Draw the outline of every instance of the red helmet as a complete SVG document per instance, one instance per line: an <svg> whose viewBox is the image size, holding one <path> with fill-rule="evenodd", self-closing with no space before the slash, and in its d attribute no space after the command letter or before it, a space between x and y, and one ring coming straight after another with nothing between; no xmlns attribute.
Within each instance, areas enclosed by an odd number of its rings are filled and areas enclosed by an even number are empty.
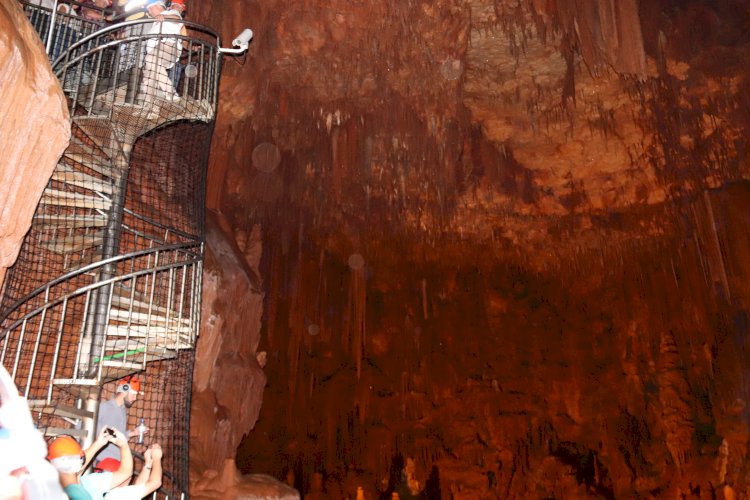
<svg viewBox="0 0 750 500"><path fill-rule="evenodd" d="M141 383L139 378L135 375L131 375L119 380L117 387L116 392L120 393L121 392L136 391L134 392L139 393L141 388Z"/></svg>
<svg viewBox="0 0 750 500"><path fill-rule="evenodd" d="M171 2L171 6L173 6L177 4L180 5L185 9L187 8L186 1L184 0L172 0Z"/></svg>
<svg viewBox="0 0 750 500"><path fill-rule="evenodd" d="M100 461L93 469L100 471L105 471L114 472L118 470L120 466L120 461L117 460L111 457L107 457Z"/></svg>

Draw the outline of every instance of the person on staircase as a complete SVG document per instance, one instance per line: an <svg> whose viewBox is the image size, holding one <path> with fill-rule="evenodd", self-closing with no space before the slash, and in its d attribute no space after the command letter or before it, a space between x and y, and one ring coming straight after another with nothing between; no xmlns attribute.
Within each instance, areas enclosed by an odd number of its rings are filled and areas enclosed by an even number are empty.
<svg viewBox="0 0 750 500"><path fill-rule="evenodd" d="M62 487L71 500L102 500L108 492L130 478L133 470L133 464L132 455L125 436L116 429L104 428L91 446L84 451L75 439L67 435L61 435L52 440L48 447L48 459L58 471ZM117 470L86 474L82 474L86 467L103 447L113 443L119 448L122 459Z"/></svg>
<svg viewBox="0 0 750 500"><path fill-rule="evenodd" d="M164 0L141 0L142 4L136 4L140 7L128 11L129 4L133 4L133 0L118 0L117 7L122 14L115 19L119 20L124 16L124 21L134 21L141 20L141 23L127 25L118 33L117 37L126 41L119 46L120 54L118 68L122 81L128 81L128 92L127 103L133 103L132 99L136 97L142 73L142 67L145 60L146 48L139 39L151 30L153 23L144 21L151 19L163 21L162 13L167 10Z"/></svg>
<svg viewBox="0 0 750 500"><path fill-rule="evenodd" d="M176 37L152 36L146 44L146 53L143 78L141 84L139 94L143 96L143 104L152 105L156 96L158 96L170 101L176 101L181 98L174 90L174 84L169 76L168 72L179 59L185 42L181 39ZM183 22L181 22L183 13L186 9L185 0L172 0L169 10L164 11L157 17L149 34L154 35L180 35L186 38L187 32ZM164 21L159 21L160 17Z"/></svg>
<svg viewBox="0 0 750 500"><path fill-rule="evenodd" d="M127 427L128 416L127 411L136 401L141 389L141 382L137 375L130 375L118 381L116 391L115 397L100 404L97 420L97 432L107 427L116 429L129 439L133 439L139 435L139 431L135 429L128 430ZM120 451L117 446L108 445L97 455L96 460L97 464L107 458L111 458L120 461ZM147 427L144 432L149 432Z"/></svg>
<svg viewBox="0 0 750 500"><path fill-rule="evenodd" d="M80 16L87 20L94 21L104 24L106 22L112 20L112 14L111 10L112 4L112 0L84 0L80 9Z"/></svg>

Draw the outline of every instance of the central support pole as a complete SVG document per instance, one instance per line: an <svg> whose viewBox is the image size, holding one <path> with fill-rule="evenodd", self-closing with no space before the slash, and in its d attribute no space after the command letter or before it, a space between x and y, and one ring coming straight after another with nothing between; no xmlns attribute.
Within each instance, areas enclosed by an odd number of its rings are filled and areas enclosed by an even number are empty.
<svg viewBox="0 0 750 500"><path fill-rule="evenodd" d="M120 144L114 144L118 154L111 160L114 174L114 190L102 248L102 260L110 259L118 255L121 236L129 169L129 159L132 148L132 142ZM88 366L85 371L87 378L99 378L98 369L104 355L104 347L106 339L109 313L114 284L110 283L99 288L93 292L93 306L87 319L86 336L89 340L91 346L88 359ZM99 278L100 282L111 279L117 275L117 263L111 262L103 266Z"/></svg>

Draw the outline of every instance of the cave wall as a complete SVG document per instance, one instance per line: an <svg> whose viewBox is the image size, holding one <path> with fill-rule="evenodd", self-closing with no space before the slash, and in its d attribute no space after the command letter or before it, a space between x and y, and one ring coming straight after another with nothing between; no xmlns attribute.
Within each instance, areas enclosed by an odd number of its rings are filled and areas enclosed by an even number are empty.
<svg viewBox="0 0 750 500"><path fill-rule="evenodd" d="M746 409L747 217L748 143L747 2L442 1L429 3L308 2L203 2L192 9L193 18L217 27L226 40L248 25L256 31L248 58L225 62L220 109L209 170L209 203L225 214L232 233L262 226L264 315L258 349L268 350L268 384L256 427L241 441L236 460L241 470L291 476L300 491L313 489L314 472L322 473L329 498L353 495L359 485L370 495L395 488L400 471L398 456L415 459L414 480L435 498L437 488L445 498L699 496L746 495L748 413Z"/></svg>
<svg viewBox="0 0 750 500"><path fill-rule="evenodd" d="M0 73L4 76L0 81L0 121L3 125L0 135L0 185L5 186L0 193L0 289L4 280L6 271L16 260L23 238L30 226L32 217L42 192L58 160L68 143L70 134L69 115L62 89L54 76L39 38L25 17L18 3L12 0L1 0L0 5Z"/></svg>
<svg viewBox="0 0 750 500"><path fill-rule="evenodd" d="M342 258L310 244L306 238L292 239L286 255L281 243L269 238L268 283L268 323L262 345L269 351L268 384L260 421L239 449L238 466L246 471L262 469L280 477L294 469L300 491L308 491L313 473L325 472L331 498L340 498L362 485L370 496L386 489L393 456L414 457L422 489L436 466L444 498L605 497L623 498L722 495L724 484L746 495L748 419L746 404L747 364L747 211L749 186L743 183L700 197L674 210L692 215L662 226L668 234L656 241L628 246L603 244L599 252L581 252L564 270L542 273L531 270L523 261L496 260L489 248L482 253L461 244L420 254L410 241L390 236L358 248L366 258L366 291L362 291L362 277Z"/></svg>

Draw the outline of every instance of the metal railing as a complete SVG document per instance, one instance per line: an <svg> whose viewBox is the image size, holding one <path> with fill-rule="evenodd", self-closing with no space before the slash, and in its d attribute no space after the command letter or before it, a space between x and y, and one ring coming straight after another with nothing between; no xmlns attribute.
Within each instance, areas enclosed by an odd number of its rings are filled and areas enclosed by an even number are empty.
<svg viewBox="0 0 750 500"><path fill-rule="evenodd" d="M17 311L19 306L40 296L41 305L13 320L0 332L0 363L7 366L23 395L29 399L52 401L56 384L94 386L122 375L120 369L127 371L143 370L150 358L165 357L172 351L194 347L199 327L201 274L202 270L202 243L178 244L129 253L89 265L51 281L20 301L10 312ZM107 286L110 313L102 326L105 340L100 350L92 353L86 336L88 312L94 293ZM67 285L79 275L94 272L105 265L115 265L120 272L117 276L69 291ZM86 371L92 361L95 365L93 371Z"/></svg>
<svg viewBox="0 0 750 500"><path fill-rule="evenodd" d="M81 3L73 1L63 3L67 7L66 11L50 9L35 2L19 0L28 19L42 40L51 59L55 59L68 47L72 45L78 40L103 28L107 23L103 20L87 19L78 15L74 9L79 9L85 7ZM84 8L94 11L100 11L102 18L111 17L112 11L108 9L102 9L90 4Z"/></svg>
<svg viewBox="0 0 750 500"><path fill-rule="evenodd" d="M153 500L161 499L168 500L171 498L175 500L178 498L182 500L186 497L186 492L177 491L173 488L172 496L170 498L170 492L165 489L163 485L145 498ZM163 477L162 482L163 484L165 479L175 485L179 485L176 479L170 472L165 469L162 469L162 475ZM132 451L133 462L145 463L145 457L138 452Z"/></svg>
<svg viewBox="0 0 750 500"><path fill-rule="evenodd" d="M106 27L77 41L53 62L53 67L71 101L71 114L110 115L116 105L133 105L148 108L167 99L174 104L176 97L186 119L202 119L206 121L213 119L217 96L219 72L219 38L215 33L197 24L183 22L188 35L169 34L168 23L155 23L150 20L137 20Z"/></svg>
<svg viewBox="0 0 750 500"><path fill-rule="evenodd" d="M112 24L104 21L92 21L70 14L65 14L25 1L21 1L28 18L40 37L44 40L56 74L70 100L71 116L83 114L111 117L118 105L139 106L147 110L160 103L162 98L173 101L180 99L180 118L210 121L214 118L220 70L219 35L202 25L185 21L166 20L158 23L152 19L143 19ZM185 27L186 34L173 34L175 23Z"/></svg>

